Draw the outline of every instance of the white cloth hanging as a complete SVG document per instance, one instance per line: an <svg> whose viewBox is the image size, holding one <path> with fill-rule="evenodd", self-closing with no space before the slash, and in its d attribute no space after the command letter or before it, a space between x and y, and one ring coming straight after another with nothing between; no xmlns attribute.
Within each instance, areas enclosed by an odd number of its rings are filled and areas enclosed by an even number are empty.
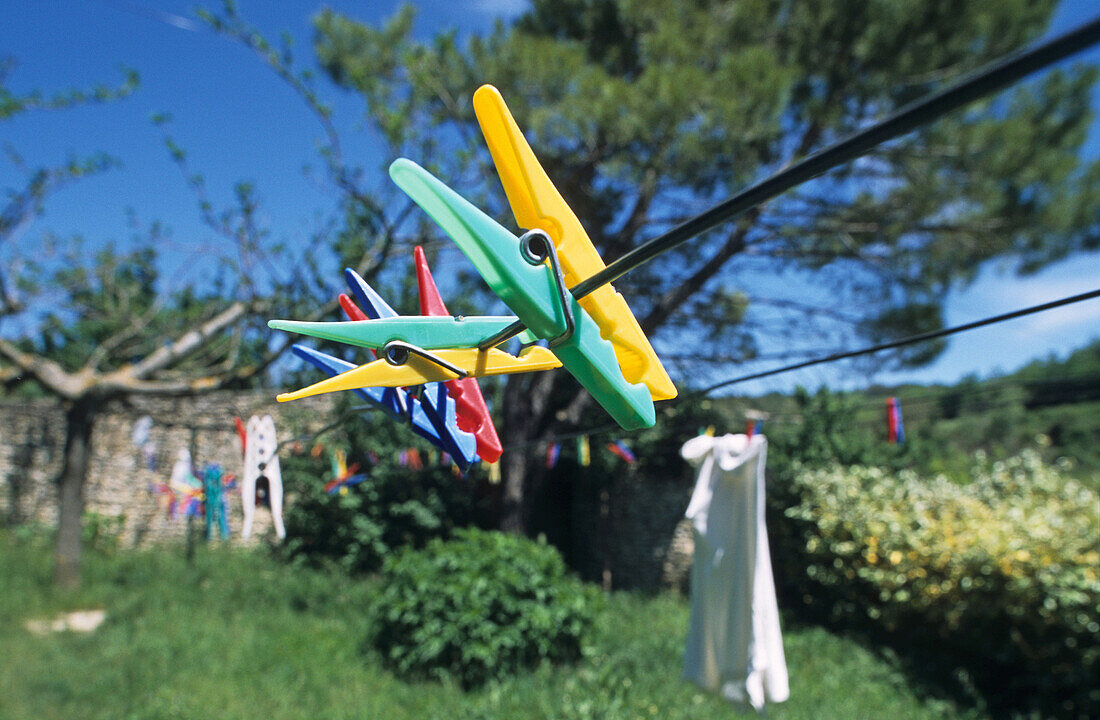
<svg viewBox="0 0 1100 720"><path fill-rule="evenodd" d="M704 688L715 691L734 704L761 711L766 701L781 702L789 698L789 682L783 647L764 516L764 476L767 442L763 435L728 434L721 437L699 436L685 443L680 454L698 469L697 481L685 515L693 524L695 545L691 579L691 616L684 661L684 676Z"/></svg>
<svg viewBox="0 0 1100 720"><path fill-rule="evenodd" d="M242 537L248 540L252 529L256 500L256 488L258 480L262 477L268 479L267 488L269 505L277 537L281 539L285 538L285 530L282 518L283 490L278 453L278 442L273 418L268 414L260 418L254 415L249 419L246 430L245 457L241 488L243 516Z"/></svg>
<svg viewBox="0 0 1100 720"><path fill-rule="evenodd" d="M132 427L131 435L132 445L136 448L142 447L149 439L154 423L153 418L148 415L144 415L137 420Z"/></svg>

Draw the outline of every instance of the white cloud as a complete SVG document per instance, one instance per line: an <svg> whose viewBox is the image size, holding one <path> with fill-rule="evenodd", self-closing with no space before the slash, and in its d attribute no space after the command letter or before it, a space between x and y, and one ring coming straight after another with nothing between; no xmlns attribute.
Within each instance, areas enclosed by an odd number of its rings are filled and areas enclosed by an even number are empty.
<svg viewBox="0 0 1100 720"><path fill-rule="evenodd" d="M527 10L529 6L528 0L475 0L472 4L472 9L481 14L504 18L511 18L516 16Z"/></svg>
<svg viewBox="0 0 1100 720"><path fill-rule="evenodd" d="M1027 332L1042 333L1060 332L1068 330L1078 333L1081 340L1086 340L1093 336L1100 335L1100 298L1095 298L1072 305L1041 313L1031 317L1026 326Z"/></svg>

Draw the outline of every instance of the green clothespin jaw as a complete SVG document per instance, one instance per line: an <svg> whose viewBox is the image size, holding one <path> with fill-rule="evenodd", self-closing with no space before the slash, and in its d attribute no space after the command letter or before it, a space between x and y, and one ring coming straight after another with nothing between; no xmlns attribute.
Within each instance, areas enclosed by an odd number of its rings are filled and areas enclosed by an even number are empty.
<svg viewBox="0 0 1100 720"><path fill-rule="evenodd" d="M391 179L446 231L473 263L490 287L532 332L535 337L551 340L551 349L561 362L625 430L643 428L655 425L655 410L647 386L627 382L620 369L611 343L603 339L599 327L568 292L562 290L550 266L543 262L532 264L522 254L519 239L414 162L399 158L390 167ZM568 325L567 309L571 312L575 327L572 335L558 343L554 342ZM560 296L563 291L568 305L564 308Z"/></svg>
<svg viewBox="0 0 1100 720"><path fill-rule="evenodd" d="M270 320L267 325L272 329L288 331L366 348L380 349L393 339L430 349L466 348L476 346L481 340L494 334L513 323L517 318L510 316L449 317L445 316L401 316L394 318L388 318L360 321L330 322L311 322L287 320Z"/></svg>

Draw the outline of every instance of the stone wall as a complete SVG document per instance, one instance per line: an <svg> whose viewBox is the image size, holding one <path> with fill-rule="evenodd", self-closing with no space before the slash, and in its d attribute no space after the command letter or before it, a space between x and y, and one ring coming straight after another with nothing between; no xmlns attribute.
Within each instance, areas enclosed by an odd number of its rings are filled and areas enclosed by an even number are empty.
<svg viewBox="0 0 1100 720"><path fill-rule="evenodd" d="M243 460L233 417L272 414L281 441L324 425L332 410L332 395L311 398L288 405L276 403L270 391L208 394L199 397L140 399L111 403L96 420L86 492L86 512L105 520L122 517L120 541L125 548L185 537L187 526L183 518L168 519L164 502L150 486L159 481L167 482L179 449L188 448L197 467L213 461L240 477ZM56 479L61 469L65 431L63 410L55 400L0 401L0 524L40 523L49 527L56 527L57 507ZM154 420L149 438L156 445L151 468L131 441L133 423L146 414ZM241 504L239 491L230 495L230 524L233 542L240 542ZM271 532L270 514L260 507L256 513L253 539Z"/></svg>
<svg viewBox="0 0 1100 720"><path fill-rule="evenodd" d="M297 435L306 436L333 420L334 395L325 395L285 404L275 403L272 391L214 393L198 397L158 399L135 398L125 403L113 402L95 422L85 510L103 520L121 517L121 547L135 547L185 538L188 524L181 518L168 519L163 500L149 487L158 481L167 481L179 449L188 447L197 466L214 461L240 477L243 462L233 418L271 413L283 442ZM650 590L662 587L682 587L690 567L692 547L691 529L681 522L692 488L692 474L685 464L677 476L648 478L621 464L616 475L598 478L563 460L561 471L552 476L535 503L543 508L535 528L561 549L571 566L587 579L614 587ZM56 477L60 473L65 430L62 408L53 400L0 401L0 525L37 522L51 528L57 525ZM150 439L156 444L155 467L150 469L130 438L134 423L145 414L154 419ZM241 498L236 491L229 496L232 542L240 544ZM272 534L269 512L257 508L253 540Z"/></svg>
<svg viewBox="0 0 1100 720"><path fill-rule="evenodd" d="M592 468L580 468L570 459L561 461L555 471L548 474L535 501L533 522L535 531L544 534L550 542L560 548L569 564L584 578L608 588L650 590L661 588L684 589L689 573L693 548L690 526L682 521L693 487L693 475L686 463L673 475L651 477L637 472L636 467L619 464L605 474Z"/></svg>

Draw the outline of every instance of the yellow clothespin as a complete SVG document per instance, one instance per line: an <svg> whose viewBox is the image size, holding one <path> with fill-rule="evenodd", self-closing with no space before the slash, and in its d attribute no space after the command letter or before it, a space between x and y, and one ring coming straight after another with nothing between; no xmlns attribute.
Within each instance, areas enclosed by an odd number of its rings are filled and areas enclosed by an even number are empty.
<svg viewBox="0 0 1100 720"><path fill-rule="evenodd" d="M501 481L501 475L500 462L498 461L493 463L486 463L488 468L488 479L491 484L499 484Z"/></svg>
<svg viewBox="0 0 1100 720"><path fill-rule="evenodd" d="M318 382L300 390L277 395L279 402L299 399L323 393L367 387L395 387L414 386L432 382L451 380L465 376L448 369L448 365L471 377L478 377L545 370L560 367L561 363L549 349L539 346L531 346L524 349L516 356L495 348L484 351L472 348L434 350L431 354L435 361L412 352L403 364L394 365L384 357Z"/></svg>
<svg viewBox="0 0 1100 720"><path fill-rule="evenodd" d="M591 462L590 443L587 435L583 435L578 438L578 464L583 467L589 467Z"/></svg>
<svg viewBox="0 0 1100 720"><path fill-rule="evenodd" d="M571 287L604 269L605 265L580 222L546 174L496 88L485 84L474 93L473 103L475 112L517 222L521 228L542 230L549 235L555 245L567 286ZM612 343L620 367L626 380L631 383L645 383L654 400L670 399L677 395L676 389L623 297L608 283L577 302L598 325L604 338Z"/></svg>

